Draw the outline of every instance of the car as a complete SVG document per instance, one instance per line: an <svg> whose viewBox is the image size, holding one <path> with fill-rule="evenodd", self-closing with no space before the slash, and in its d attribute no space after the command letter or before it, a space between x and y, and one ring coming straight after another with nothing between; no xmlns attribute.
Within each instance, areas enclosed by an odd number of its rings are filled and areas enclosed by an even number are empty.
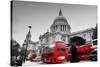
<svg viewBox="0 0 100 67"><path fill-rule="evenodd" d="M95 49L91 51L90 54L90 60L95 61L97 61L97 49Z"/></svg>
<svg viewBox="0 0 100 67"><path fill-rule="evenodd" d="M36 56L38 57L32 59L33 62L40 62L41 61L41 57L40 56Z"/></svg>

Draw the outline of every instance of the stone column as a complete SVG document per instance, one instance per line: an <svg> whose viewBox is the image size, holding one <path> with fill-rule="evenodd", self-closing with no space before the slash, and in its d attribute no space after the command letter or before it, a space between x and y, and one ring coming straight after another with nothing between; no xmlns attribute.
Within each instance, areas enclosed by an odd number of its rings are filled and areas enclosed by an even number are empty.
<svg viewBox="0 0 100 67"><path fill-rule="evenodd" d="M63 30L63 24L62 26L62 32Z"/></svg>
<svg viewBox="0 0 100 67"><path fill-rule="evenodd" d="M66 24L65 26L65 32L66 30Z"/></svg>

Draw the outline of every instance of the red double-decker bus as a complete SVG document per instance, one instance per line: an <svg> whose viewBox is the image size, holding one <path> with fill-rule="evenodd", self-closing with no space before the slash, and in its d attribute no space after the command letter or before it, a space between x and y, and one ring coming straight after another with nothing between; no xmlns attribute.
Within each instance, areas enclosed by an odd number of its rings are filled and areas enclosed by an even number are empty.
<svg viewBox="0 0 100 67"><path fill-rule="evenodd" d="M42 56L42 61L45 63L60 63L65 62L68 57L68 54L69 50L66 44L60 41L59 41L55 42L55 43L53 47L47 47L43 49Z"/></svg>

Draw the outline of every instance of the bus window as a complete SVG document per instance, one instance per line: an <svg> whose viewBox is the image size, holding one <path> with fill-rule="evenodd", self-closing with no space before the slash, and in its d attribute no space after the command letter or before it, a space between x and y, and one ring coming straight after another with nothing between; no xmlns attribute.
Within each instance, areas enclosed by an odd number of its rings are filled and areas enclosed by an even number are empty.
<svg viewBox="0 0 100 67"><path fill-rule="evenodd" d="M53 51L55 49L47 47L43 50L49 51Z"/></svg>
<svg viewBox="0 0 100 67"><path fill-rule="evenodd" d="M59 54L64 54L65 49L61 48L59 48L58 51Z"/></svg>
<svg viewBox="0 0 100 67"><path fill-rule="evenodd" d="M50 53L46 54L41 55L46 58L48 58L54 56L54 54L53 53Z"/></svg>
<svg viewBox="0 0 100 67"><path fill-rule="evenodd" d="M63 42L56 42L57 45L65 45L65 43Z"/></svg>

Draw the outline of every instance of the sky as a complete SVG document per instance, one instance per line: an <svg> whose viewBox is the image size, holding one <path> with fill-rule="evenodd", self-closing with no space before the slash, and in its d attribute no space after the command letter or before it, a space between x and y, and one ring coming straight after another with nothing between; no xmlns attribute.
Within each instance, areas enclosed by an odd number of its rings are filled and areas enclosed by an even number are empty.
<svg viewBox="0 0 100 67"><path fill-rule="evenodd" d="M11 8L13 8L12 21L12 31L13 39L17 41L18 43L22 45L25 39L28 32L29 31L28 26L32 26L31 33L32 37L32 41L36 41L40 40L38 39L40 35L43 35L46 31L47 33L47 29L51 30L50 29L51 24L53 24L54 19L59 15L59 11L61 8L63 16L66 18L71 28L71 32L75 32L89 28L94 27L96 26L97 20L97 6L95 5L81 5L69 4L65 4L49 3L33 2L18 1L14 1L13 3L13 7Z"/></svg>

